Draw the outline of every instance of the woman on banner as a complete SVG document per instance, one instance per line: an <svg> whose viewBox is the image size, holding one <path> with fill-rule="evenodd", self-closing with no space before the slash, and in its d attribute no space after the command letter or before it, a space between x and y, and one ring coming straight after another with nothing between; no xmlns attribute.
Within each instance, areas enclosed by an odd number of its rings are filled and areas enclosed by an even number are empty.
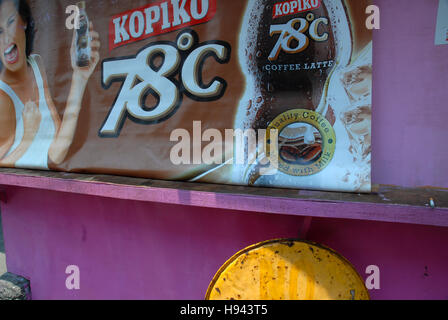
<svg viewBox="0 0 448 320"><path fill-rule="evenodd" d="M51 97L44 67L40 56L32 53L35 30L30 7L25 0L0 0L0 166L44 169L48 169L48 163L59 164L63 162L72 143L78 120L83 96L87 83L99 60L99 36L90 23L90 40L91 56L89 66L81 67L76 66L75 39L76 29L74 33L70 52L73 71L71 85L66 105L62 119L60 119Z"/></svg>

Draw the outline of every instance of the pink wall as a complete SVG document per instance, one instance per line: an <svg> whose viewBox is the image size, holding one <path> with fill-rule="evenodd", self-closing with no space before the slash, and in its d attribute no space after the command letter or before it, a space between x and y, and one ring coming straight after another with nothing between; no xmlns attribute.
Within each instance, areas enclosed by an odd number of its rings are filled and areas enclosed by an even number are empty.
<svg viewBox="0 0 448 320"><path fill-rule="evenodd" d="M381 11L381 29L374 31L374 62L373 113L372 128L373 132L372 161L372 179L374 183L408 186L423 186L428 185L448 188L448 144L447 139L448 129L447 125L448 115L448 45L434 46L438 0L375 0Z"/></svg>
<svg viewBox="0 0 448 320"><path fill-rule="evenodd" d="M369 265L377 265L381 272L381 289L369 291L372 299L448 299L448 251L445 247L448 243L448 229L443 227L434 227L392 223L385 223L349 220L321 219L313 219L308 238L325 244L341 252L348 260L352 262L360 274L366 279L365 268Z"/></svg>
<svg viewBox="0 0 448 320"><path fill-rule="evenodd" d="M222 263L238 250L255 242L278 237L295 237L299 230L301 218L261 214L254 214L149 203L102 198L21 188L8 189L8 204L2 206L2 211L8 270L31 279L33 296L37 299L74 298L93 299L97 298L200 299L204 297L209 282ZM79 265L81 272L81 291L67 291L65 285L65 267L72 264Z"/></svg>
<svg viewBox="0 0 448 320"><path fill-rule="evenodd" d="M31 279L33 299L203 299L209 282L220 266L237 251L251 244L264 240L281 237L296 237L304 219L299 217L218 210L111 199L22 188L8 188L8 203L2 207L8 270ZM365 277L365 268L372 264L381 267L381 289L371 291L372 298L397 298L404 299L429 298L448 299L448 278L446 274L448 267L448 232L443 228L349 220L313 219L308 235L308 239L326 244L339 252L352 262L360 274ZM72 264L79 265L81 273L81 291L68 291L65 286L65 268Z"/></svg>

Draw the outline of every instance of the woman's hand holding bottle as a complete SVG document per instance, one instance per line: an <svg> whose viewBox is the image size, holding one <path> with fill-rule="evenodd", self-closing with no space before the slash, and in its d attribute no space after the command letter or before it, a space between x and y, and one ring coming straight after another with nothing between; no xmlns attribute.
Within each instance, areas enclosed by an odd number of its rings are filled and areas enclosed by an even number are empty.
<svg viewBox="0 0 448 320"><path fill-rule="evenodd" d="M77 56L76 35L77 31L75 28L74 30L71 48L70 52L71 56L71 62L74 72L73 76L75 80L80 80L86 83L92 74L98 63L100 59L99 51L100 45L99 36L98 32L93 30L93 25L90 21L89 28L90 44L90 60L88 65L84 67L78 66L77 61Z"/></svg>
<svg viewBox="0 0 448 320"><path fill-rule="evenodd" d="M63 162L66 157L71 144L73 140L80 113L85 90L89 79L93 73L100 59L99 50L100 47L99 34L93 30L93 24L89 22L89 30L86 37L90 37L86 44L86 38L81 39L81 44L83 50L85 45L91 50L88 59L88 63L79 63L78 58L78 49L77 42L78 36L77 34L78 30L74 29L73 37L70 52L73 71L72 81L62 121L57 130L56 136L49 150L48 157L55 164L59 164ZM85 30L79 30L85 38L86 34L80 31Z"/></svg>

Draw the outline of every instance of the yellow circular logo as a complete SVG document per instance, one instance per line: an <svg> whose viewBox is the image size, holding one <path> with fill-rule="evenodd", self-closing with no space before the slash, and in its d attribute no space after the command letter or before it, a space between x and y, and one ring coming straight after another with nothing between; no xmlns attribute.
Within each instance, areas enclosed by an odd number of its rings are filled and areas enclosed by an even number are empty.
<svg viewBox="0 0 448 320"><path fill-rule="evenodd" d="M266 138L266 150L267 156L271 159L278 159L278 170L286 174L294 176L306 176L315 174L323 170L331 161L335 152L336 138L334 129L326 118L320 114L311 110L303 109L293 109L285 112L276 117L270 124L267 129ZM275 146L275 138L272 133L277 131L278 137L278 142Z"/></svg>

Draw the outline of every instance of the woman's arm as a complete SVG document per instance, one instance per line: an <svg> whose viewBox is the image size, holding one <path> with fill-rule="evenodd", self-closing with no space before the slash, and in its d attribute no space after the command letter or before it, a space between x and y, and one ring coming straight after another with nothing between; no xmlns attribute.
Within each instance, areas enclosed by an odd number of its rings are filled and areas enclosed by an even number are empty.
<svg viewBox="0 0 448 320"><path fill-rule="evenodd" d="M91 51L91 59L88 67L78 67L76 64L76 48L75 43L76 35L74 32L72 42L71 53L72 67L74 71L73 73L70 91L61 124L57 130L55 138L49 150L49 159L55 164L59 164L63 162L73 141L77 125L82 101L87 83L95 68L99 60L99 46L100 48L99 36L97 32L93 31L93 26L91 23L90 28L91 43L90 41Z"/></svg>
<svg viewBox="0 0 448 320"><path fill-rule="evenodd" d="M47 75L45 69L44 64L40 55L34 54L34 58L37 63L40 72L42 77L44 89L45 99L49 108L50 113L54 123L56 132L59 130L61 124L61 120L59 116L58 112L54 104L48 83Z"/></svg>
<svg viewBox="0 0 448 320"><path fill-rule="evenodd" d="M55 138L50 147L48 156L54 164L59 164L63 162L72 143L77 125L83 97L86 85L86 81L74 73L72 77L71 87L62 121L57 129Z"/></svg>
<svg viewBox="0 0 448 320"><path fill-rule="evenodd" d="M14 106L9 97L5 97L2 93L0 96L0 109L1 115L0 120L0 153L0 166L10 167L14 167L16 162L20 159L27 150L33 141L36 134L39 128L41 117L40 111L35 103L30 101L26 103L22 114L24 126L24 132L23 137L19 145L9 155L5 156L8 152L13 144L15 136L16 123Z"/></svg>
<svg viewBox="0 0 448 320"><path fill-rule="evenodd" d="M13 144L15 136L15 129L16 123L14 105L10 98L2 91L0 91L0 162L9 151Z"/></svg>

